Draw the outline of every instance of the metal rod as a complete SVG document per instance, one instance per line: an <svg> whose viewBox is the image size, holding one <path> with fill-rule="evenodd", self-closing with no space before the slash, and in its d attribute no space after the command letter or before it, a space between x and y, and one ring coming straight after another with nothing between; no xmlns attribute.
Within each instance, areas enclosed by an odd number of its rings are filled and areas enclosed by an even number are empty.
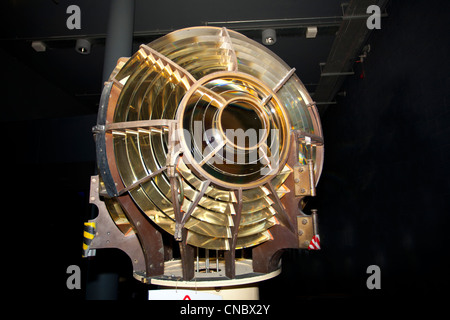
<svg viewBox="0 0 450 320"><path fill-rule="evenodd" d="M206 273L209 273L209 249L205 249L205 263Z"/></svg>
<svg viewBox="0 0 450 320"><path fill-rule="evenodd" d="M318 105L322 105L337 104L337 102L335 101L330 101L326 102L317 102L314 104Z"/></svg>
<svg viewBox="0 0 450 320"><path fill-rule="evenodd" d="M119 196L122 195L127 192L150 180L157 175L161 173L168 168L165 166L153 172L145 177L140 179L127 187L119 191L118 194Z"/></svg>
<svg viewBox="0 0 450 320"><path fill-rule="evenodd" d="M224 26L229 25L229 29L238 31L241 30L256 30L268 28L269 26L276 29L304 27L305 28L309 26L314 25L319 27L334 26L338 27L343 20L360 19L366 19L371 15L364 15L346 16L313 17L295 18L273 19L248 20L236 21L219 21L203 22L205 26ZM0 40L33 41L33 40L48 41L64 41L75 40L80 38L101 39L105 39L108 35L104 33L90 33L88 34L67 35L59 36L48 36L44 37L40 36L28 37L0 38ZM167 34L176 30L176 29L171 28L169 29L159 29L139 31L133 31L133 37L163 36ZM383 18L388 17L388 12L384 12L379 15Z"/></svg>
<svg viewBox="0 0 450 320"><path fill-rule="evenodd" d="M199 270L199 249L200 248L196 247L196 271L198 274Z"/></svg>
<svg viewBox="0 0 450 320"><path fill-rule="evenodd" d="M276 25L280 27L290 25L298 25L298 23L304 22L309 25L314 22L314 25L320 25L324 24L329 25L330 23L337 24L344 18L341 16L329 16L327 17L314 17L294 18L272 19L262 19L246 20L224 21L215 21L205 22L205 26L214 25L219 25L224 26L229 25L233 25L232 29L237 29L238 25L253 24L253 28L263 27L267 27L267 24ZM294 22L297 22L297 24L291 24ZM323 21L327 19L329 21Z"/></svg>
<svg viewBox="0 0 450 320"><path fill-rule="evenodd" d="M321 76L341 76L350 75L354 75L354 72L324 72L326 73L321 73Z"/></svg>
<svg viewBox="0 0 450 320"><path fill-rule="evenodd" d="M216 250L216 272L219 272L219 250Z"/></svg>
<svg viewBox="0 0 450 320"><path fill-rule="evenodd" d="M226 145L226 141L224 141L221 143L216 147L207 155L205 156L199 164L201 166L202 166L214 156L218 152Z"/></svg>
<svg viewBox="0 0 450 320"><path fill-rule="evenodd" d="M291 77L295 72L295 70L297 69L293 68L289 70L285 75L275 86L272 90L274 93L278 92L281 88ZM262 106L266 105L274 95L270 94L269 95L265 97L261 103Z"/></svg>
<svg viewBox="0 0 450 320"><path fill-rule="evenodd" d="M312 159L309 159L307 160L308 164L309 173L310 181L310 188L311 196L316 196L315 178L314 169L314 163Z"/></svg>
<svg viewBox="0 0 450 320"><path fill-rule="evenodd" d="M345 20L364 19L366 19L370 17L372 15L366 14L367 15L362 14L364 15L346 15L342 16L342 19ZM386 13L380 13L380 17L384 17L382 18L388 17L388 14Z"/></svg>
<svg viewBox="0 0 450 320"><path fill-rule="evenodd" d="M300 130L296 130L297 138L298 138L300 142L304 142L305 144L309 143L310 144L317 145L315 146L319 145L319 146L324 144L324 142L323 138L317 135Z"/></svg>
<svg viewBox="0 0 450 320"><path fill-rule="evenodd" d="M211 181L210 180L206 180L202 183L201 188L201 190L200 191L195 198L195 199L191 204L188 210L183 217L182 221L182 226L184 226L184 225L189 217L190 217L192 213L197 206L200 201L205 193Z"/></svg>
<svg viewBox="0 0 450 320"><path fill-rule="evenodd" d="M292 68L278 83L273 89L273 90L275 93L279 91L284 84L288 81L295 72L297 70L294 68Z"/></svg>
<svg viewBox="0 0 450 320"><path fill-rule="evenodd" d="M164 126L168 126L172 123L176 123L177 121L176 120L166 119L154 119L150 120L139 120L135 121L117 122L105 125L105 130L107 131L116 130L120 130L138 128L154 127Z"/></svg>

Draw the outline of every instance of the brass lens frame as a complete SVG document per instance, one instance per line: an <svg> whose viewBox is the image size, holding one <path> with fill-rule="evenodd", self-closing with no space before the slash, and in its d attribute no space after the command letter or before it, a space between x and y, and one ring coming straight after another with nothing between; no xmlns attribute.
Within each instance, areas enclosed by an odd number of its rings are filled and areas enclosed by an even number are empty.
<svg viewBox="0 0 450 320"><path fill-rule="evenodd" d="M107 207L116 223L125 234L133 234L140 229L130 219L129 210L140 212L161 229L195 247L227 251L255 246L274 239L271 229L276 226L290 224L280 200L286 197L297 203L287 182L292 179L293 163L311 161L316 183L322 170L323 154L322 132L317 110L307 91L292 69L266 47L234 31L212 27L196 27L176 31L141 47L131 58L120 60L107 83L109 91L101 98L105 100L99 115L106 120L97 124L98 136L97 152L102 157L100 173L108 191ZM229 140L221 122L224 110L234 103L243 103L256 114L265 132L254 145L243 147ZM214 157L223 147L247 154L257 151L258 157L254 163L239 165L230 164L216 165ZM222 145L201 139L201 143L196 145L187 142L185 132L193 133L196 118L202 125L200 133L204 134L205 124L219 132ZM198 162L193 150L202 156ZM278 135L271 135L271 129L278 130ZM276 144L276 150L270 149Z"/></svg>

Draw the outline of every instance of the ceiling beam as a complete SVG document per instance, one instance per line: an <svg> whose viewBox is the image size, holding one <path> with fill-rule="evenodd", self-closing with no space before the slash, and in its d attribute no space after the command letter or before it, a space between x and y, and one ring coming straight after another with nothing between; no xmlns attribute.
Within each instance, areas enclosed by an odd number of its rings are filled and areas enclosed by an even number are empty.
<svg viewBox="0 0 450 320"><path fill-rule="evenodd" d="M378 5L382 13L388 0L351 0L344 12L344 16L333 44L326 62L324 63L318 85L314 93L314 97L321 115L325 112L328 106L334 99L338 91L341 87L347 75L353 74L351 69L356 59L359 55L371 31L366 25L367 19L370 15L366 13L368 6L373 5ZM386 16L385 12L382 16Z"/></svg>

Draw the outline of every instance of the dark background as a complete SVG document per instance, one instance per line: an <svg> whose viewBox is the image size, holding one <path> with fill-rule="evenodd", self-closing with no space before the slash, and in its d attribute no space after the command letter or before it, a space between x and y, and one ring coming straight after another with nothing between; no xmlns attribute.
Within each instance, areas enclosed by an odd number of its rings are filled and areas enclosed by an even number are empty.
<svg viewBox="0 0 450 320"><path fill-rule="evenodd" d="M321 112L325 142L324 170L317 190L317 197L310 199L305 210L318 209L322 251L287 250L283 256L283 270L280 276L260 284L261 299L307 299L369 297L376 296L399 297L410 296L425 297L446 291L449 285L449 255L447 240L450 189L448 160L450 156L450 128L449 1L393 1L388 4L388 17L382 19L381 30L375 30L367 41L372 49L363 64L354 64L355 74L347 77L334 104ZM147 287L132 279L130 261L120 251L100 250L93 261L81 260L82 228L92 209L88 203L89 179L95 171L95 148L90 129L95 123L100 90L103 47L99 44L84 69L77 68L84 58L71 48L53 48L45 58L33 58L29 42L16 40L32 30L38 33L65 27L65 8L70 4L60 1L58 14L34 18L32 7L20 21L20 9L9 2L2 14L10 12L12 17L6 18L0 56L2 60L1 99L2 157L4 237L3 263L8 266L8 274L14 282L13 293L17 298L30 290L45 288L38 298L49 300L85 299L87 278L100 272L119 272L120 278L118 298L123 299L145 299ZM288 35L271 48L291 65L297 67L297 74L306 83L317 82L317 63L325 59L334 37L326 36L311 43L315 50L307 50L310 44L302 40L290 46L296 38ZM82 290L68 290L66 286L68 265L79 265L82 270ZM367 290L367 267L374 264L381 267L381 290ZM244 6L240 11L226 6L225 17L249 18L251 7ZM280 17L282 12L276 12L263 1L256 18ZM104 32L106 15L84 21L97 21L93 32ZM164 23L177 29L182 24L153 20L154 27L164 29ZM205 21L200 15L203 7L197 8L189 23ZM103 1L81 7L83 16ZM336 5L322 15L338 14L340 1ZM316 16L317 5L303 3ZM42 62L53 60L59 62L50 69ZM138 29L142 20L138 20L134 27ZM205 12L214 12L209 5ZM35 26L27 31L26 24Z"/></svg>
<svg viewBox="0 0 450 320"><path fill-rule="evenodd" d="M449 25L445 22L449 17L450 11L436 2L393 1L390 6L390 17L383 21L382 30L373 33L369 40L372 50L364 65L364 79L360 79L358 74L348 78L342 89L348 95L328 108L322 119L325 141L325 154L324 171L318 186L317 197L309 202L307 207L319 209L322 251L301 253L292 250L285 255L283 275L270 284L282 286L292 282L296 284L295 293L302 296L317 295L357 296L378 294L401 299L407 296L422 298L443 294L448 296L449 270L448 230L450 207L449 161L450 157L450 65L447 60L450 55ZM381 291L369 293L365 284L367 267L373 264L381 267Z"/></svg>

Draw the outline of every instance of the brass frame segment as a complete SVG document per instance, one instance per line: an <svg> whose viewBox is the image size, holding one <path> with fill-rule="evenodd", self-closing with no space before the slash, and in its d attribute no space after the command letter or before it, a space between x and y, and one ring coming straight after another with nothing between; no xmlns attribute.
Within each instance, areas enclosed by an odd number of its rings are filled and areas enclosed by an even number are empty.
<svg viewBox="0 0 450 320"><path fill-rule="evenodd" d="M144 44L141 44L140 47L144 50L146 54L156 57L172 67L180 73L185 76L189 79L190 84L196 82L196 79L186 70L170 59L169 59L165 56L159 53L159 52Z"/></svg>
<svg viewBox="0 0 450 320"><path fill-rule="evenodd" d="M197 195L195 199L191 204L188 210L183 216L180 222L175 224L175 231L174 236L176 240L181 239L182 233L182 229L198 204L204 195L211 181L207 180L203 182L200 192Z"/></svg>
<svg viewBox="0 0 450 320"><path fill-rule="evenodd" d="M136 234L132 233L125 235L116 225L106 207L105 202L100 199L99 188L100 183L99 176L97 175L91 177L90 186L90 203L94 205L98 208L98 216L94 219L88 221L88 223L96 223L95 235L86 251L88 251L103 248L117 248L125 252L131 259L134 272L144 272L146 269L146 257L145 257Z"/></svg>
<svg viewBox="0 0 450 320"><path fill-rule="evenodd" d="M232 228L232 237L230 240L230 250L226 251L224 255L225 255L225 273L228 278L232 279L236 278L235 255L237 243L237 237L241 218L241 214L243 205L243 192L242 188L235 190L235 195L238 203L233 203L236 212L233 216L234 225Z"/></svg>
<svg viewBox="0 0 450 320"><path fill-rule="evenodd" d="M268 103L273 96L273 93L274 93L278 92L291 77L295 72L296 68L292 68L275 86L272 90L274 92L265 97L261 103L262 107L263 106Z"/></svg>

